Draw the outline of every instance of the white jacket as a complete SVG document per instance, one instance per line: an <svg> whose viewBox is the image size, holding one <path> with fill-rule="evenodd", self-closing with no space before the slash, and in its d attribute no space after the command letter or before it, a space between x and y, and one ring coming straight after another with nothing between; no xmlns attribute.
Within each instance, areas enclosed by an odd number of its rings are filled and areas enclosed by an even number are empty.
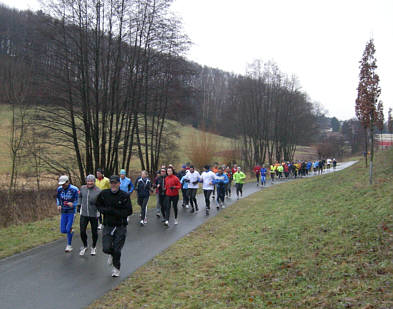
<svg viewBox="0 0 393 309"><path fill-rule="evenodd" d="M210 171L204 171L201 176L201 178L203 182L203 190L214 190L214 186L213 183L215 179L215 175L214 172Z"/></svg>
<svg viewBox="0 0 393 309"><path fill-rule="evenodd" d="M189 180L188 187L188 189L197 189L199 188L199 184L200 178L201 177L198 171L194 171L192 174L190 171L187 171L187 174L183 178ZM199 183L193 184L193 182L195 182L197 181Z"/></svg>

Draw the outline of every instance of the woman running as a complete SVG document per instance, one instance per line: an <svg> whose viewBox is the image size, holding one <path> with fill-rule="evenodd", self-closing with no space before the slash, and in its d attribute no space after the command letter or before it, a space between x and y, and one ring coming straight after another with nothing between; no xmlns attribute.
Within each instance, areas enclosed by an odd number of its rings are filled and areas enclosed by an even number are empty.
<svg viewBox="0 0 393 309"><path fill-rule="evenodd" d="M140 225L143 226L148 223L147 222L147 206L151 192L153 192L151 180L148 178L148 174L147 171L142 171L140 176L136 181L135 186L137 193L138 198L137 201L138 204L141 208L140 221Z"/></svg>
<svg viewBox="0 0 393 309"><path fill-rule="evenodd" d="M181 189L181 185L179 180L177 176L175 174L174 176L174 171L173 167L168 167L167 170L167 176L165 179L166 197L165 201L166 205L165 214L165 225L169 227L169 221L171 205L173 207L174 211L174 218L175 216L174 224L177 225L178 223L177 216L178 218L178 209L177 205L179 200L179 190Z"/></svg>
<svg viewBox="0 0 393 309"><path fill-rule="evenodd" d="M237 200L239 200L239 192L241 197L242 197L242 191L243 185L245 182L246 175L242 172L241 173L241 168L239 165L237 168L237 172L235 173L233 177L235 182L237 196Z"/></svg>
<svg viewBox="0 0 393 309"><path fill-rule="evenodd" d="M87 238L88 239L86 231L88 224L90 223L91 230L92 236L92 244L90 254L94 256L96 253L96 245L98 237L98 212L96 206L96 202L97 198L101 191L95 184L95 180L96 180L94 175L88 175L86 178L86 185L82 186L79 193L78 206L80 214L80 234L83 246L80 250L80 256L83 256L88 248Z"/></svg>

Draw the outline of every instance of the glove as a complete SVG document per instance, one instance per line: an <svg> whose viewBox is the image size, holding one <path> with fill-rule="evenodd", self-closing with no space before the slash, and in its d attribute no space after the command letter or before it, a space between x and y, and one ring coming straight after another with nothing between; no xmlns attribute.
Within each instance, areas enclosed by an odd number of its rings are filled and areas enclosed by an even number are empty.
<svg viewBox="0 0 393 309"><path fill-rule="evenodd" d="M189 183L191 181L189 179L185 179L184 182Z"/></svg>
<svg viewBox="0 0 393 309"><path fill-rule="evenodd" d="M171 186L170 189L173 190L177 188L175 186Z"/></svg>
<svg viewBox="0 0 393 309"><path fill-rule="evenodd" d="M81 207L81 205L77 205L77 212L80 213Z"/></svg>
<svg viewBox="0 0 393 309"><path fill-rule="evenodd" d="M199 182L197 181L192 182L193 185L195 185Z"/></svg>

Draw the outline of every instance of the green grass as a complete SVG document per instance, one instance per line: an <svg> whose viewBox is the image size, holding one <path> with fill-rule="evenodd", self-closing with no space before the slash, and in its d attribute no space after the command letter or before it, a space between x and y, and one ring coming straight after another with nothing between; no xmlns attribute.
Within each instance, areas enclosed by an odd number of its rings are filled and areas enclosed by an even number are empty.
<svg viewBox="0 0 393 309"><path fill-rule="evenodd" d="M367 171L361 162L346 170L314 178L278 185L260 192L240 201L176 243L137 271L119 286L92 304L90 308L292 308L393 308L393 253L393 227L392 196L393 172L390 163L393 159L393 152L379 153L375 165L375 184L369 187Z"/></svg>

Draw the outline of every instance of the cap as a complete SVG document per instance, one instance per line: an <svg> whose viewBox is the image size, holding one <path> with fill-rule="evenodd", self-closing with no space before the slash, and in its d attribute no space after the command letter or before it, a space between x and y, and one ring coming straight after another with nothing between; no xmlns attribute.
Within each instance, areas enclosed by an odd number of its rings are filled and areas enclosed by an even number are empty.
<svg viewBox="0 0 393 309"><path fill-rule="evenodd" d="M113 182L118 182L116 183L120 182L120 177L117 175L112 175L110 178L110 182L112 183Z"/></svg>
<svg viewBox="0 0 393 309"><path fill-rule="evenodd" d="M207 170L209 170L210 166L209 168L209 165L205 165L204 168Z"/></svg>
<svg viewBox="0 0 393 309"><path fill-rule="evenodd" d="M126 175L126 173L125 169L121 169L120 171L120 175Z"/></svg>
<svg viewBox="0 0 393 309"><path fill-rule="evenodd" d="M95 181L95 176L91 174L90 174L86 177L86 181Z"/></svg>
<svg viewBox="0 0 393 309"><path fill-rule="evenodd" d="M182 168L186 168L186 165L182 165Z"/></svg>
<svg viewBox="0 0 393 309"><path fill-rule="evenodd" d="M59 180L58 184L61 185L62 185L69 181L69 179L67 175L62 175L59 179Z"/></svg>

